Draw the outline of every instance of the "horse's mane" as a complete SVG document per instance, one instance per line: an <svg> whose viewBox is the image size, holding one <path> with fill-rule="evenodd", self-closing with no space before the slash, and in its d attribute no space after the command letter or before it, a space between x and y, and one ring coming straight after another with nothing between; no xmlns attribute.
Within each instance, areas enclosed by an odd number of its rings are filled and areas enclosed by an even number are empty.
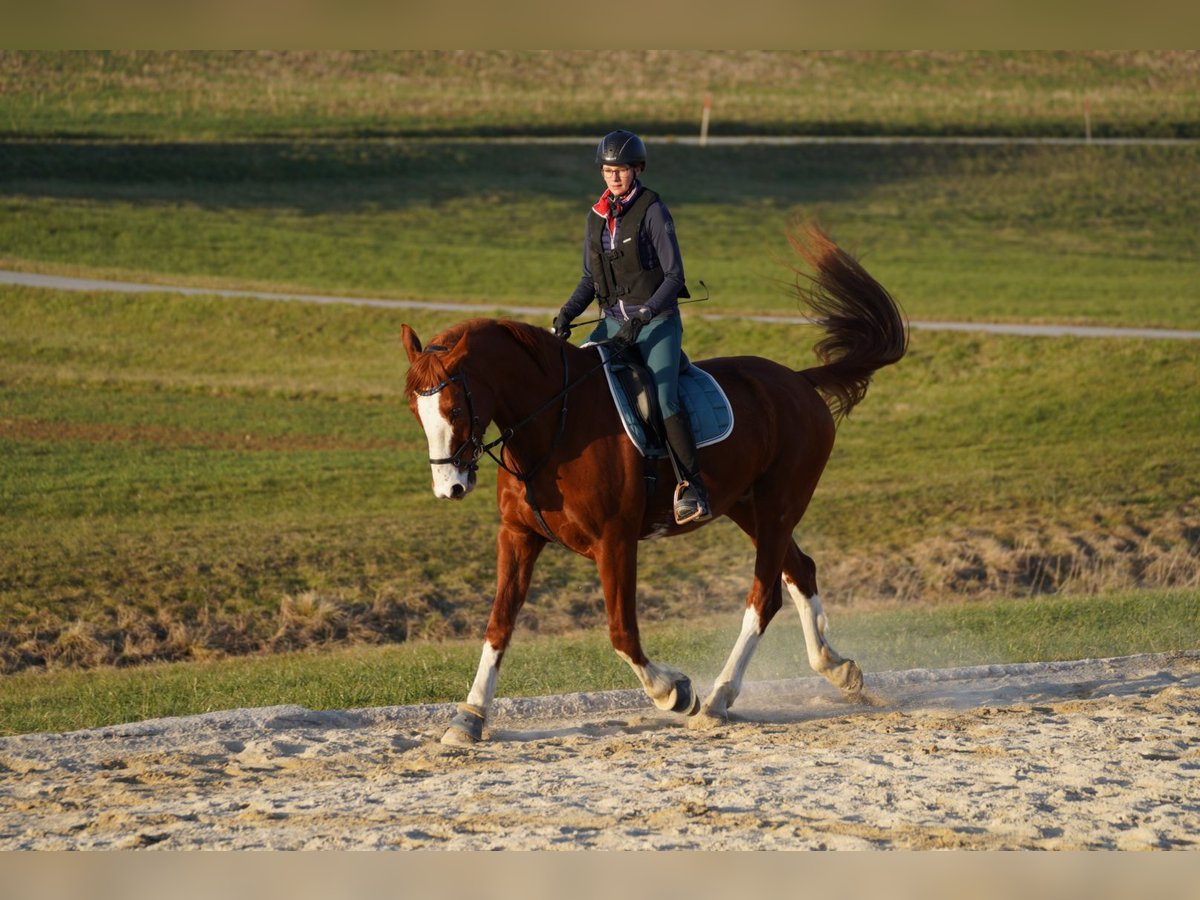
<svg viewBox="0 0 1200 900"><path fill-rule="evenodd" d="M494 325L507 330L516 341L534 360L543 374L549 376L553 370L552 362L558 359L559 353L555 352L560 342L545 329L530 325L526 323L505 319L494 320Z"/></svg>
<svg viewBox="0 0 1200 900"><path fill-rule="evenodd" d="M542 373L549 376L553 370L552 361L559 355L553 351L558 342L545 329L509 319L473 318L450 327L430 340L423 353L411 363L406 379L406 393L427 389L447 378L446 364L454 357L456 348L465 338L469 343L491 335L510 338L535 362Z"/></svg>

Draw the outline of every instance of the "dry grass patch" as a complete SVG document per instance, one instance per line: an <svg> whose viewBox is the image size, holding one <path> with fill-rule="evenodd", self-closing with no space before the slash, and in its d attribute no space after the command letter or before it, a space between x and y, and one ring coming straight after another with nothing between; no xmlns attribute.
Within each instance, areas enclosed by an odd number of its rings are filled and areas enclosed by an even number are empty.
<svg viewBox="0 0 1200 900"><path fill-rule="evenodd" d="M866 611L953 604L957 602L1061 595L1090 596L1133 590L1200 590L1200 511L1190 507L1162 520L1085 529L1042 523L1000 532L967 527L905 547L847 556L824 548L807 547L817 561L822 595L830 606ZM0 672L10 673L30 668L90 668L107 665L127 666L156 661L195 660L305 649L464 638L480 634L487 615L487 589L469 603L429 584L413 582L407 591L395 583L366 597L349 590L284 592L274 610L256 613L248 608L217 609L167 601L152 614L127 605L100 612L87 619L60 620L47 610L12 622L0 636ZM660 573L640 586L641 614L645 622L693 621L736 610L750 578L746 572ZM519 624L523 634L563 635L604 626L603 601L595 584L543 585L523 611Z"/></svg>
<svg viewBox="0 0 1200 900"><path fill-rule="evenodd" d="M1144 588L1200 590L1200 512L1189 506L1155 522L1125 522L1088 528L1052 523L1034 523L1005 531L955 527L949 534L921 541L902 549L883 549L876 556L828 560L822 570L822 582L838 599L857 606L901 605L969 598L1022 597L1055 594L1089 595Z"/></svg>

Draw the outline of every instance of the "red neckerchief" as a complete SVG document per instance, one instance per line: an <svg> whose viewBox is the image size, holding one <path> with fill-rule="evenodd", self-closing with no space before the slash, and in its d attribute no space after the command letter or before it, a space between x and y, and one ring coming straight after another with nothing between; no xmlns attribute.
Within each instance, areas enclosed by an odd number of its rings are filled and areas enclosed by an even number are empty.
<svg viewBox="0 0 1200 900"><path fill-rule="evenodd" d="M610 237L615 237L617 219L623 215L633 203L641 188L640 181L636 181L626 194L619 198L614 196L607 188L593 207L593 211L607 220Z"/></svg>

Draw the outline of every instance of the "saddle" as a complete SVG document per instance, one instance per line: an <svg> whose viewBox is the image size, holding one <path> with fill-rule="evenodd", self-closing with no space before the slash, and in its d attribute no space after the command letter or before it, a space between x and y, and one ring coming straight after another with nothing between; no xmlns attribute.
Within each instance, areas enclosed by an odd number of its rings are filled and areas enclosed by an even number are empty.
<svg viewBox="0 0 1200 900"><path fill-rule="evenodd" d="M606 346L596 346L606 364L604 369L612 397L627 435L643 457L654 459L668 456L665 434L661 434L661 421L653 377L639 358L630 359L629 354L610 361L611 355ZM689 418L697 448L723 441L733 430L734 420L732 408L722 388L708 372L690 363L685 354L681 354L679 385L680 404Z"/></svg>

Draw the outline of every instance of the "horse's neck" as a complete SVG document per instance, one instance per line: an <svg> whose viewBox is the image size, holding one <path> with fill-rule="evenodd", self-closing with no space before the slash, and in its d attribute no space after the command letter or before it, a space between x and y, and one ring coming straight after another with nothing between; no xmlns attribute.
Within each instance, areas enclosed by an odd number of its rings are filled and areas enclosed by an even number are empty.
<svg viewBox="0 0 1200 900"><path fill-rule="evenodd" d="M545 349L543 362L539 363L527 348L520 345L515 337L511 337L497 349L497 357L491 371L503 373L503 379L494 381L496 410L495 423L501 430L520 425L520 431L533 435L557 426L556 418L549 409L541 409L553 400L564 388L563 354L559 348ZM578 352L571 348L566 348L567 355L575 356Z"/></svg>

